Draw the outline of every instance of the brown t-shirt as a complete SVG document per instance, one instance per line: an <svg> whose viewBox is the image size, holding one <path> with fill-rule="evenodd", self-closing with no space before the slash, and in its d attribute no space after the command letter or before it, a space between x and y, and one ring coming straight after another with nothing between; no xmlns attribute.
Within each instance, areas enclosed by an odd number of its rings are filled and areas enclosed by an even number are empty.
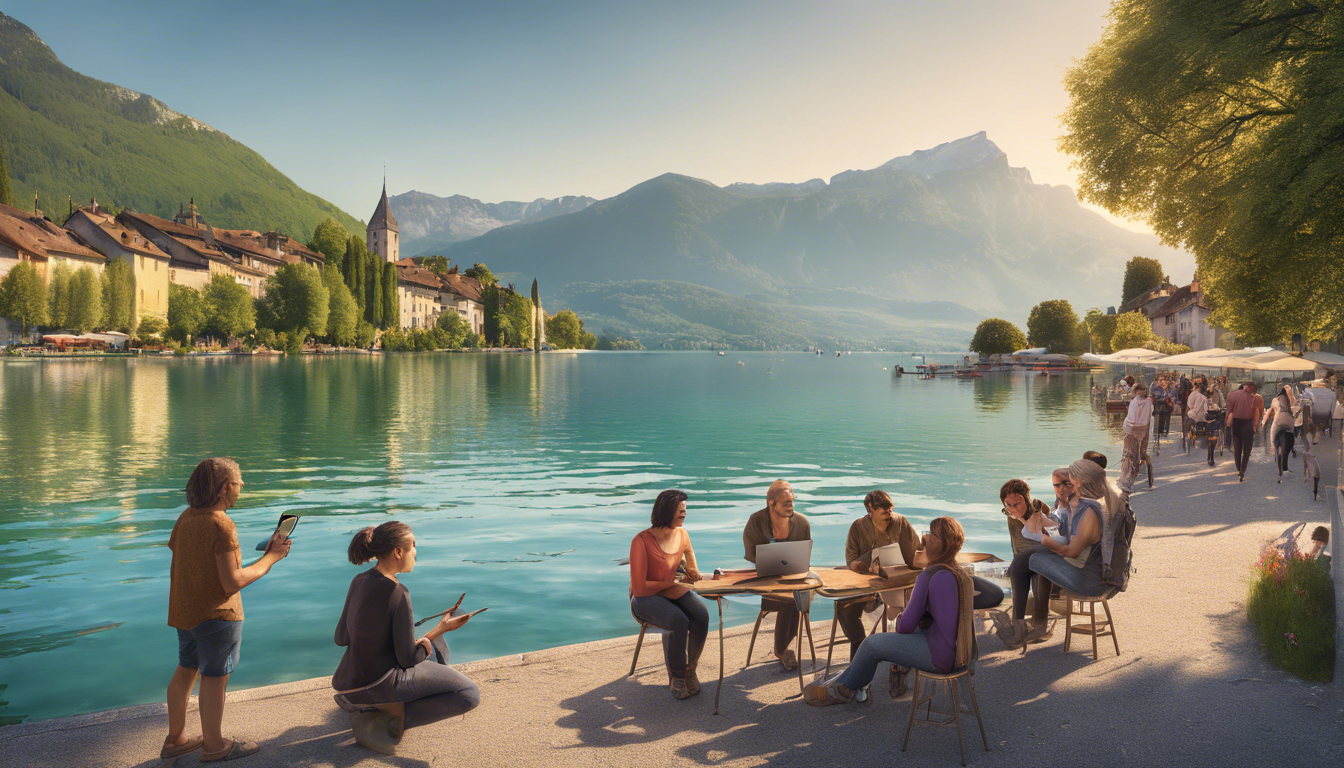
<svg viewBox="0 0 1344 768"><path fill-rule="evenodd" d="M240 592L226 596L217 568L216 555L240 550L234 522L223 512L209 512L189 508L179 516L170 537L169 547L172 551L168 625L179 629L188 630L203 622L213 620L240 621L244 618Z"/></svg>

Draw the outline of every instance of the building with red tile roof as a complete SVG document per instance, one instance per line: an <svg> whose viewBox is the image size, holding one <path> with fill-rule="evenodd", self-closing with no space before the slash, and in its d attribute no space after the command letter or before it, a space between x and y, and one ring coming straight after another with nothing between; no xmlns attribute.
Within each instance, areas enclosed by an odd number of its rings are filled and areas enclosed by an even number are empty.
<svg viewBox="0 0 1344 768"><path fill-rule="evenodd" d="M65 222L65 228L76 234L82 241L106 258L109 262L119 260L126 262L130 266L136 287L133 300L133 316L137 318L148 315L166 320L169 288L170 256L138 232L131 230L106 211L100 210L95 198L90 205L76 209Z"/></svg>

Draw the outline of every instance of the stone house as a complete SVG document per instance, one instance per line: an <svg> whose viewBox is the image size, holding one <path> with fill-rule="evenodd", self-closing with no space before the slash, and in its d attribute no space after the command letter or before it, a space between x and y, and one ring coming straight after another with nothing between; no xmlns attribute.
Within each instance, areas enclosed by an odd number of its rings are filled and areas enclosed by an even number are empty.
<svg viewBox="0 0 1344 768"><path fill-rule="evenodd" d="M1213 311L1207 304L1197 276L1191 284L1178 289L1160 306L1153 310L1148 317L1154 334L1175 343L1188 345L1194 352L1216 347L1218 338L1223 331L1208 322Z"/></svg>
<svg viewBox="0 0 1344 768"><path fill-rule="evenodd" d="M148 315L167 320L170 257L145 237L121 224L111 215L99 209L95 198L89 206L79 208L65 221L65 227L76 234L83 242L101 254L109 261L121 260L130 265L135 284L133 315L137 318Z"/></svg>
<svg viewBox="0 0 1344 768"><path fill-rule="evenodd" d="M442 282L438 275L430 270L413 264L405 265L408 260L402 260L397 266L397 292L401 317L399 325L404 329L428 328L435 324L442 309L439 299Z"/></svg>
<svg viewBox="0 0 1344 768"><path fill-rule="evenodd" d="M92 267L96 273L102 273L106 260L103 255L90 248L71 233L45 218L39 209L29 212L9 206L0 205L0 278L4 277L14 266L23 261L32 263L45 280L50 280L51 270L61 263L67 264L73 271L85 266Z"/></svg>
<svg viewBox="0 0 1344 768"><path fill-rule="evenodd" d="M457 266L453 266L447 275L442 277L438 300L443 311L455 311L466 321L473 332L479 335L484 333L484 308L481 302L481 285L476 279L459 274Z"/></svg>
<svg viewBox="0 0 1344 768"><path fill-rule="evenodd" d="M1153 317L1153 312L1163 306L1167 301L1178 289L1175 285L1164 282L1163 284L1140 295L1121 305L1119 309L1120 314L1137 311L1149 318Z"/></svg>

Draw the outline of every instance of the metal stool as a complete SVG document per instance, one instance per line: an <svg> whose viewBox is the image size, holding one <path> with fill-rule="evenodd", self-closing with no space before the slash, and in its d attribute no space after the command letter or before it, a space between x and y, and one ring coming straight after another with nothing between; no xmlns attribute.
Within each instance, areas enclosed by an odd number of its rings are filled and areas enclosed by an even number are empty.
<svg viewBox="0 0 1344 768"><path fill-rule="evenodd" d="M985 750L990 751L973 683L974 660L971 665L954 670L948 673L930 673L915 668L911 708L902 750L903 753L908 746L913 726L917 720L916 713L921 705L926 705L926 715L919 722L942 726L956 724L962 766L966 765L964 741L961 726L961 706L958 680L964 678L968 685L973 713L977 721ZM924 698L920 698L921 685L924 680L946 684L950 690L953 712L932 711L932 701L939 686L928 686L935 691ZM945 720L933 719L934 714L947 716ZM972 658L978 658L978 649Z"/></svg>
<svg viewBox="0 0 1344 768"><path fill-rule="evenodd" d="M1066 624L1064 651L1070 651L1072 635L1076 633L1090 635L1092 639L1092 647L1095 662L1098 658L1098 637L1111 636L1118 657L1120 653L1109 606L1108 598L1115 595L1113 590L1101 596L1082 596L1061 588L1061 594L1067 602L1068 610L1065 614ZM1076 625L1072 625L1074 602L1079 604L1078 615L1090 617L1090 623ZM1105 621L1098 622L1095 612L1095 606L1098 602L1102 604L1105 614ZM1087 611L1082 610L1083 605L1087 605Z"/></svg>
<svg viewBox="0 0 1344 768"><path fill-rule="evenodd" d="M626 677L634 676L643 641L647 629L652 626L657 630L666 632L667 630L640 619L634 614L632 609L632 615L641 627L630 670Z"/></svg>

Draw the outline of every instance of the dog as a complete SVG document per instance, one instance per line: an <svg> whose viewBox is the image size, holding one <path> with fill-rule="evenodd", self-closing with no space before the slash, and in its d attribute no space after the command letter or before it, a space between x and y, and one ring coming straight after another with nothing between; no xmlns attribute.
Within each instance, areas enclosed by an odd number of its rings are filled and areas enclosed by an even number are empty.
<svg viewBox="0 0 1344 768"><path fill-rule="evenodd" d="M1321 472L1319 462L1315 456L1310 443L1306 443L1302 457L1304 466L1303 471L1304 484L1310 478L1313 484L1313 502L1319 499L1319 484Z"/></svg>

